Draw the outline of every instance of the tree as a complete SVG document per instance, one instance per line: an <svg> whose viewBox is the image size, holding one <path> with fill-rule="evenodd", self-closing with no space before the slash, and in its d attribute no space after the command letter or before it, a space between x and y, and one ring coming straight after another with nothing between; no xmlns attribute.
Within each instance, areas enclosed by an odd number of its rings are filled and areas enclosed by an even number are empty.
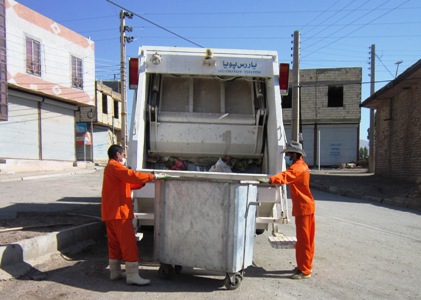
<svg viewBox="0 0 421 300"><path fill-rule="evenodd" d="M368 149L365 145L365 147L360 147L359 152L359 159L363 160L368 158L369 154L368 156L369 151L368 153Z"/></svg>

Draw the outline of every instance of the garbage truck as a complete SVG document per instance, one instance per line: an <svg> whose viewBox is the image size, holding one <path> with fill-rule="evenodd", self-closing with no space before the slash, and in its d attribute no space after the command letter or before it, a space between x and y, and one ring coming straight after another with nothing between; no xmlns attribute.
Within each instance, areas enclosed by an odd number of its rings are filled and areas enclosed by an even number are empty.
<svg viewBox="0 0 421 300"><path fill-rule="evenodd" d="M133 192L133 201L137 226L155 226L155 250L164 266L172 265L181 266L187 259L189 264L198 265L191 253L175 258L166 256L189 250L188 231L197 248L197 239L207 230L203 244L215 237L226 237L225 246L231 250L219 260L230 263L212 267L224 250L205 247L197 253L205 267L227 272L226 286L230 288L236 287L242 275L237 273L251 262L249 253L254 234L272 229L272 246L281 248L288 244L279 229L280 224L288 223L289 219L285 187L257 184L257 178L280 172L286 168L281 152L286 142L282 118L281 95L287 93L289 64L279 64L277 51L143 46L139 48L138 57L129 59L129 84L134 93L130 125L127 163L133 169L145 172L165 172L171 179L148 183L141 189ZM173 270L162 267L160 271L164 277ZM247 215L235 211L237 206L245 211ZM225 232L227 227L233 227L233 231Z"/></svg>
<svg viewBox="0 0 421 300"><path fill-rule="evenodd" d="M229 172L242 178L251 179L277 173L285 169L285 165L281 151L286 143L286 138L282 118L281 95L288 93L288 80L289 64L279 64L276 51L144 46L139 49L138 57L130 59L129 84L134 93L129 136L128 165L135 170L167 170L182 171L185 177L192 173L203 172L205 176L211 176L209 171ZM258 208L257 230L267 229L270 223L287 220L288 208L284 191L281 187L280 191L259 192L261 203ZM154 225L154 184L150 183L133 194L134 207L141 224Z"/></svg>

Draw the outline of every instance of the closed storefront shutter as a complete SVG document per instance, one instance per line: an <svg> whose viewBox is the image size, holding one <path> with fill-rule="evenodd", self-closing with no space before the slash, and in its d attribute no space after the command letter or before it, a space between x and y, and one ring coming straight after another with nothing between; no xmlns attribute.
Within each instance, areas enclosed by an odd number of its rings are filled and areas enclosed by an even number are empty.
<svg viewBox="0 0 421 300"><path fill-rule="evenodd" d="M318 129L320 132L320 156L321 166L336 166L356 160L358 152L358 125L350 124L352 125L319 125Z"/></svg>
<svg viewBox="0 0 421 300"><path fill-rule="evenodd" d="M75 147L75 130L74 107L70 105L60 104L56 105L51 101L42 103L41 116L42 147L42 159L74 161L76 160Z"/></svg>
<svg viewBox="0 0 421 300"><path fill-rule="evenodd" d="M336 124L334 125L318 125L316 128L315 125L303 125L303 147L307 156L303 158L310 167L318 166L318 135L320 131L320 166L336 166L356 160L358 152L357 147L359 129L357 124ZM289 143L291 136L291 126L285 125L285 131Z"/></svg>
<svg viewBox="0 0 421 300"><path fill-rule="evenodd" d="M96 162L99 161L105 162L109 160L108 159L107 151L109 147L113 142L112 136L112 132L109 129L100 127L95 127L94 130L94 159Z"/></svg>
<svg viewBox="0 0 421 300"><path fill-rule="evenodd" d="M16 93L9 92L8 107L9 112L8 121L4 121L0 122L0 157L5 158L35 159L39 159L39 126L38 121L39 119L37 106L40 103L36 101L36 97L32 100L21 97Z"/></svg>

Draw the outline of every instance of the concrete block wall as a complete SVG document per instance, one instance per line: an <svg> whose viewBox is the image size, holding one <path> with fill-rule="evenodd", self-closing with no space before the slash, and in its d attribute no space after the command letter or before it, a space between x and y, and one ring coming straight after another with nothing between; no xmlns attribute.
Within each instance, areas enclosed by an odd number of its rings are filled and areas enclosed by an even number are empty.
<svg viewBox="0 0 421 300"><path fill-rule="evenodd" d="M360 105L361 99L361 92L362 68L331 68L329 69L312 69L300 70L301 100L301 115L303 124L328 123L359 123L361 115ZM343 86L344 92L343 107L328 107L328 90L329 86ZM283 115L284 123L288 125L291 121L291 109L283 109ZM290 81L290 87L293 85Z"/></svg>

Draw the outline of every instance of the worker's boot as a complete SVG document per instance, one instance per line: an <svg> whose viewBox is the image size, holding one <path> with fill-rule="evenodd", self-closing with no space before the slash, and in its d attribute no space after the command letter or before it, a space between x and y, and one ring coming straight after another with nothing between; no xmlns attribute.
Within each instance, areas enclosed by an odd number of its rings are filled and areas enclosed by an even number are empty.
<svg viewBox="0 0 421 300"><path fill-rule="evenodd" d="M114 259L109 259L110 273L110 280L116 280L124 278L126 278L126 274L122 271L121 267L120 260Z"/></svg>
<svg viewBox="0 0 421 300"><path fill-rule="evenodd" d="M140 286L144 285L148 285L151 281L149 279L145 279L139 276L138 262L137 261L135 262L126 262L126 283L130 285L134 284L135 285L140 285Z"/></svg>

